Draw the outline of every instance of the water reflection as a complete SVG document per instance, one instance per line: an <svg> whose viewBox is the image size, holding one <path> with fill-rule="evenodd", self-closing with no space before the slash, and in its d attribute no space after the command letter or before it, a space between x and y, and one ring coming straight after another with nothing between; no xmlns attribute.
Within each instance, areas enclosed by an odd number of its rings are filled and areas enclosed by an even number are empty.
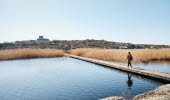
<svg viewBox="0 0 170 100"><path fill-rule="evenodd" d="M128 74L128 78L127 83L128 89L132 89L131 88L133 84L133 80L131 79L132 75L130 74Z"/></svg>
<svg viewBox="0 0 170 100"><path fill-rule="evenodd" d="M148 69L160 72L170 73L170 60L155 60L151 61L137 64L134 65L145 69Z"/></svg>
<svg viewBox="0 0 170 100"><path fill-rule="evenodd" d="M145 62L145 64L165 64L170 65L170 60L151 60L153 61ZM169 65L169 67L170 67L170 66Z"/></svg>
<svg viewBox="0 0 170 100"><path fill-rule="evenodd" d="M131 93L132 93L132 89L133 81L131 78L132 78L132 75L130 74L128 74L128 80L126 81L128 89L127 88L127 92L126 96L125 96L127 100L129 100L133 97Z"/></svg>

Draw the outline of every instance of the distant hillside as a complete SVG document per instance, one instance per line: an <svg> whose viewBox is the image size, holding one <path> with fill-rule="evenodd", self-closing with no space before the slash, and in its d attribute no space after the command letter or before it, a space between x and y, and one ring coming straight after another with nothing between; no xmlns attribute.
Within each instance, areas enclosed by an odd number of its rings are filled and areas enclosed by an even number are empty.
<svg viewBox="0 0 170 100"><path fill-rule="evenodd" d="M127 49L127 48L132 49L137 49L142 48L144 47L140 47L136 45L129 43L123 43L113 42L102 40L92 40L94 39L90 40L89 39L85 40L74 40L70 41L64 40L66 41L57 40L53 40L53 43L56 44L63 46L67 46L69 49L82 48L99 48L114 49L118 49L122 48Z"/></svg>
<svg viewBox="0 0 170 100"><path fill-rule="evenodd" d="M168 45L154 45L142 44L138 44L126 43L114 42L102 40L92 40L94 39L90 40L88 39L86 40L57 40L41 42L33 40L23 41L17 41L14 43L1 43L0 46L1 49L7 49L24 48L49 48L62 49L66 50L68 49L85 48L98 48L115 49L142 49L149 48L147 49L154 48L170 48L170 46Z"/></svg>

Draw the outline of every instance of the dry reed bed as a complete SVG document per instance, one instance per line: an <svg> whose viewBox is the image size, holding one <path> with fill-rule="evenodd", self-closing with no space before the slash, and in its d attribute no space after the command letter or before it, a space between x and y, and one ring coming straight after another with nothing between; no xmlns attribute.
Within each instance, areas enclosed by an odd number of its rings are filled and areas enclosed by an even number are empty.
<svg viewBox="0 0 170 100"><path fill-rule="evenodd" d="M11 60L20 59L35 58L41 58L56 57L62 57L64 55L64 51L62 50L46 49L15 49L13 50L0 50L0 60Z"/></svg>
<svg viewBox="0 0 170 100"><path fill-rule="evenodd" d="M170 60L170 49L106 49L90 48L81 48L79 49L69 50L68 52L73 55L75 55L85 57L96 59L104 60L109 61L117 61L124 62L126 59L128 52L132 52L131 53L133 56L134 62L148 61L151 60Z"/></svg>

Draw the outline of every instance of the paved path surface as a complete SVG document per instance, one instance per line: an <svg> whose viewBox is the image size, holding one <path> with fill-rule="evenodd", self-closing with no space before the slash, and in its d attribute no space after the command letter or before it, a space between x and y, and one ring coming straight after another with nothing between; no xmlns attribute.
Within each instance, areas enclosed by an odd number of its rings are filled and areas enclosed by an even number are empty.
<svg viewBox="0 0 170 100"><path fill-rule="evenodd" d="M70 57L73 58L89 62L104 66L105 66L115 69L126 72L135 74L148 78L163 82L170 83L170 74L161 72L157 72L152 70L144 69L137 67L133 67L132 69L127 67L127 66L122 65L111 62L100 60L93 59L89 58L82 57L73 55L65 54L65 55Z"/></svg>

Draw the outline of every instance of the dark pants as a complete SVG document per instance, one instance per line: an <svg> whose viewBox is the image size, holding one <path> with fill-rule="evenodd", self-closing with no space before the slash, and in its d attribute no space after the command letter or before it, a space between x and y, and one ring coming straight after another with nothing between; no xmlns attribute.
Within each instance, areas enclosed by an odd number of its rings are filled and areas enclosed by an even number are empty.
<svg viewBox="0 0 170 100"><path fill-rule="evenodd" d="M128 66L129 68L129 64L132 68L131 60L128 60Z"/></svg>

